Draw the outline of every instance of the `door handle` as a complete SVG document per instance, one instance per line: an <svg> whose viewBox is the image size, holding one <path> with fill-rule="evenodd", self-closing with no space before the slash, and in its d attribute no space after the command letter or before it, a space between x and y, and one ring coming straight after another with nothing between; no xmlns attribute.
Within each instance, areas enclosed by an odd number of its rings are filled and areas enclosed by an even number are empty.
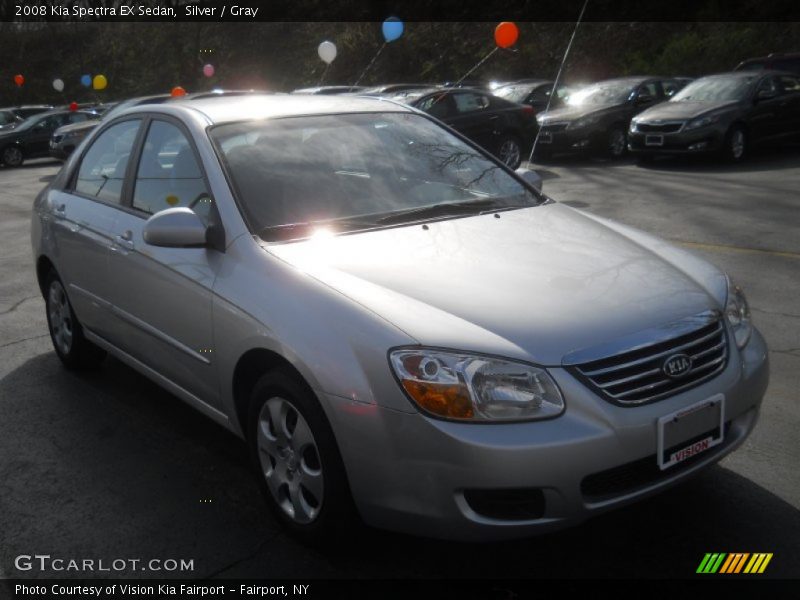
<svg viewBox="0 0 800 600"><path fill-rule="evenodd" d="M65 203L59 203L61 204L56 204L54 207L54 211L60 215L64 215L66 207Z"/></svg>
<svg viewBox="0 0 800 600"><path fill-rule="evenodd" d="M497 120L499 117L499 115L493 115L488 118L488 120L493 121Z"/></svg>
<svg viewBox="0 0 800 600"><path fill-rule="evenodd" d="M133 240L133 235L131 230L125 230L122 234L115 236L115 244L119 246L132 251L135 247Z"/></svg>

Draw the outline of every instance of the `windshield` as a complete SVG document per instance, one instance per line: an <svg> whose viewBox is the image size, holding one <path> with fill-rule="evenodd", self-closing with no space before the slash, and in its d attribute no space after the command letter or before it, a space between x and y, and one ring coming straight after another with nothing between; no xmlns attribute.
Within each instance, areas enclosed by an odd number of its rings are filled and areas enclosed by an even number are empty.
<svg viewBox="0 0 800 600"><path fill-rule="evenodd" d="M610 105L622 104L631 98L635 90L635 86L629 82L609 82L591 85L578 90L570 94L566 101L568 105L573 106Z"/></svg>
<svg viewBox="0 0 800 600"><path fill-rule="evenodd" d="M747 77L715 77L700 79L689 84L670 99L671 102L689 101L706 102L731 101L739 101L745 99L756 76Z"/></svg>
<svg viewBox="0 0 800 600"><path fill-rule="evenodd" d="M516 103L522 103L530 93L532 88L529 86L506 86L496 89L493 93L494 95Z"/></svg>
<svg viewBox="0 0 800 600"><path fill-rule="evenodd" d="M319 228L336 233L367 229L428 218L443 218L480 212L537 205L541 199L508 173L502 167L423 116L403 113L368 113L297 117L221 125L211 129L210 135L231 177L235 193L254 232L267 241L282 241L307 237Z"/></svg>

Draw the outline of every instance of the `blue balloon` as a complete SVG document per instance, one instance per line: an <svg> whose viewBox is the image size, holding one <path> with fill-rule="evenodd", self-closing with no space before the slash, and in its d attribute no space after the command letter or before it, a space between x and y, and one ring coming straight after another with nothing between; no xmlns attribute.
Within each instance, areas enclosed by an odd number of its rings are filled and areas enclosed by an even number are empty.
<svg viewBox="0 0 800 600"><path fill-rule="evenodd" d="M387 42L391 42L401 37L404 29L404 23L395 17L390 17L384 21L382 27L383 36Z"/></svg>
<svg viewBox="0 0 800 600"><path fill-rule="evenodd" d="M88 87L92 85L92 78L90 74L85 74L81 76L80 81L83 86Z"/></svg>

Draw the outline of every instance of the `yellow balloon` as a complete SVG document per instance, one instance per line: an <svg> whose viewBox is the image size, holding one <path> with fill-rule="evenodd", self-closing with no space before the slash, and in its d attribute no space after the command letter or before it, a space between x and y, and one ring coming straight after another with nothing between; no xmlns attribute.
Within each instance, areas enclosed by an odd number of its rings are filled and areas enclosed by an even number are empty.
<svg viewBox="0 0 800 600"><path fill-rule="evenodd" d="M106 88L108 83L106 77L100 73L93 78L93 89L98 90L102 90Z"/></svg>

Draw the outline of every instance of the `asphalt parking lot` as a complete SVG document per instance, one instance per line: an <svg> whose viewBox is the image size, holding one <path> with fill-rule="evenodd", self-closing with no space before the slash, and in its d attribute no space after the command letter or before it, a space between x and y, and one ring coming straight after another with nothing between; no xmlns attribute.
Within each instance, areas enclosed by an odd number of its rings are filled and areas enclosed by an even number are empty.
<svg viewBox="0 0 800 600"><path fill-rule="evenodd" d="M50 347L42 301L35 280L29 240L30 207L35 194L58 170L59 164L40 160L15 170L0 168L0 503L0 575L47 577L77 574L16 570L13 559L22 554L48 554L68 558L193 559L192 573L128 572L131 576L302 578L563 577L690 577L706 552L774 552L766 577L800 577L800 442L800 401L800 192L800 147L757 156L740 166L667 160L642 169L629 160L616 163L587 159L567 159L539 165L547 194L574 207L627 223L668 239L726 269L748 294L755 321L770 345L771 379L758 427L744 446L723 462L681 486L639 504L594 519L575 529L520 541L487 545L451 544L370 530L343 541L334 551L310 550L285 535L266 511L248 467L245 446L234 437L114 359L96 373L77 375L64 370Z"/></svg>

